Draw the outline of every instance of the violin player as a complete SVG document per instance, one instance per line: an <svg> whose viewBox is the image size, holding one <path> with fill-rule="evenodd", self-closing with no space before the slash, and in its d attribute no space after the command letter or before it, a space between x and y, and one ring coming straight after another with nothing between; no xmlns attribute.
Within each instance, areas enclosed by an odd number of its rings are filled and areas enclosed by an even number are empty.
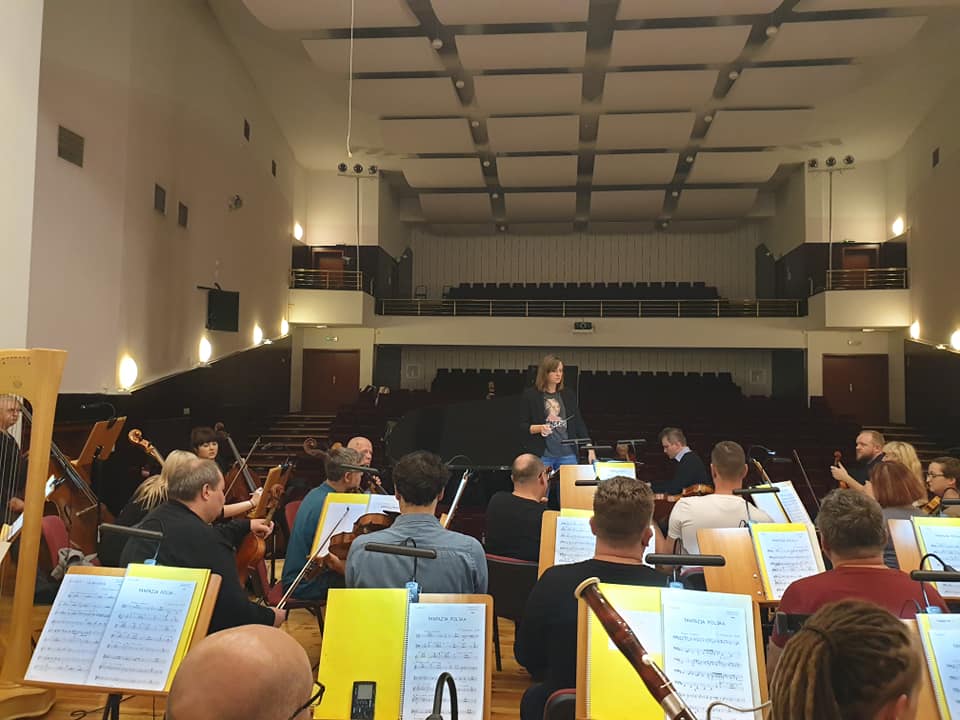
<svg viewBox="0 0 960 720"><path fill-rule="evenodd" d="M347 493L359 490L363 473L345 470L342 465L362 465L363 455L357 450L346 446L330 450L325 459L326 481L307 494L297 512L287 548L281 581L285 590L293 583L310 554L313 542L327 496L332 493ZM293 598L309 600L324 600L329 587L343 587L343 577L326 569L316 578L301 582L293 593Z"/></svg>

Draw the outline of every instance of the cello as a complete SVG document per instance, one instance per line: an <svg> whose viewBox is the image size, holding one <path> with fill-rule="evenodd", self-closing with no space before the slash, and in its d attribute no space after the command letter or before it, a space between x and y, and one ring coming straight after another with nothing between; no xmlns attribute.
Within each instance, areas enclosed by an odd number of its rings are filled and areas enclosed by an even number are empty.
<svg viewBox="0 0 960 720"><path fill-rule="evenodd" d="M86 555L97 554L98 526L100 522L113 522L114 517L93 491L78 467L69 459L51 439L50 449L49 474L54 476L53 490L47 498L57 507L57 513L66 527L71 543ZM33 417L26 407L22 407L21 411L25 419L32 424Z"/></svg>
<svg viewBox="0 0 960 720"><path fill-rule="evenodd" d="M162 469L164 465L164 459L162 455L150 441L143 437L142 431L138 429L131 429L128 433L128 441L141 448L149 456L157 461Z"/></svg>
<svg viewBox="0 0 960 720"><path fill-rule="evenodd" d="M248 464L249 455L253 453L256 443L246 458L242 458L230 434L225 431L225 425L221 422L217 422L214 427L215 432L226 440L234 458L234 463L230 470L225 478L225 503L230 504L247 500L261 487L249 469ZM237 485L237 480L242 477L243 485ZM246 491L242 490L245 485Z"/></svg>
<svg viewBox="0 0 960 720"><path fill-rule="evenodd" d="M293 462L288 462L272 468L269 472L257 505L248 515L248 519L262 519L270 523L278 507L294 468ZM236 552L236 564L241 585L245 585L251 573L256 571L257 565L264 559L266 548L265 540L251 531L242 541Z"/></svg>

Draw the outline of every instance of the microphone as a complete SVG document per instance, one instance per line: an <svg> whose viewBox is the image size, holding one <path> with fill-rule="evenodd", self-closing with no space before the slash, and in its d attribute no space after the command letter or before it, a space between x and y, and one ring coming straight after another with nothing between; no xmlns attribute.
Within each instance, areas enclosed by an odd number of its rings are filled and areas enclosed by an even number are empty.
<svg viewBox="0 0 960 720"><path fill-rule="evenodd" d="M780 489L776 487L758 487L738 488L733 490L731 494L738 496L747 496L755 494L760 494L779 493Z"/></svg>
<svg viewBox="0 0 960 720"><path fill-rule="evenodd" d="M164 533L160 531L153 531L137 527L125 526L108 523L103 523L99 525L100 532L105 532L152 540L160 541L164 538Z"/></svg>
<svg viewBox="0 0 960 720"><path fill-rule="evenodd" d="M597 486L600 481L595 478L591 479L578 479L574 481L575 486Z"/></svg>
<svg viewBox="0 0 960 720"><path fill-rule="evenodd" d="M365 551L376 552L380 553L398 555L417 558L432 559L437 559L437 550L425 548L420 548L413 546L378 543L369 543L363 546Z"/></svg>
<svg viewBox="0 0 960 720"><path fill-rule="evenodd" d="M435 688L432 711L426 720L443 720L441 712L442 706L444 684L449 688L451 705L451 720L458 720L458 704L456 686L453 678L451 674L447 672L442 672L438 677Z"/></svg>
<svg viewBox="0 0 960 720"><path fill-rule="evenodd" d="M658 554L655 553L646 555L645 562L652 565L693 566L720 567L727 565L725 557L721 555L685 554Z"/></svg>
<svg viewBox="0 0 960 720"><path fill-rule="evenodd" d="M350 471L366 473L375 476L380 476L380 470L367 466L348 464L337 464L341 469Z"/></svg>
<svg viewBox="0 0 960 720"><path fill-rule="evenodd" d="M104 408L108 408L110 411L110 418L116 418L117 416L116 408L112 403L104 401L96 401L98 402L85 403L80 405L80 410L90 410Z"/></svg>
<svg viewBox="0 0 960 720"><path fill-rule="evenodd" d="M760 462L768 461L777 464L792 464L793 462L790 458L780 457L776 451L761 445L751 445L747 452L747 456ZM759 452L754 453L755 450Z"/></svg>

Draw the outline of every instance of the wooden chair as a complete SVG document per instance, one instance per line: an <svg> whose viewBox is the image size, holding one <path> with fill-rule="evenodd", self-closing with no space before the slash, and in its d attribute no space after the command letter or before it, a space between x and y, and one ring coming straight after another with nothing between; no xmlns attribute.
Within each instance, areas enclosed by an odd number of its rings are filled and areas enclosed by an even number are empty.
<svg viewBox="0 0 960 720"><path fill-rule="evenodd" d="M523 615L527 599L538 578L538 563L495 555L486 554L488 570L488 593L494 598L494 625L493 632L496 667L498 671L502 670L501 653L497 618L502 617L512 620L518 625Z"/></svg>

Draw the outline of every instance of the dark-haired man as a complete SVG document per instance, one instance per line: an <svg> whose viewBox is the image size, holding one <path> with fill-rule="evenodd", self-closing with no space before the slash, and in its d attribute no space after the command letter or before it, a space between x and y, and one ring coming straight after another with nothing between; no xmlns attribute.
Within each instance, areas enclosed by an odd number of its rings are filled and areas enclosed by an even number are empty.
<svg viewBox="0 0 960 720"><path fill-rule="evenodd" d="M450 473L438 455L424 451L417 451L404 456L393 467L393 479L401 513L390 528L358 537L351 545L346 564L346 586L353 588L402 588L411 580L417 580L423 593L442 593L481 594L487 591L487 569L485 551L477 539L442 528L435 514ZM436 550L436 559L419 559L391 554L368 552L364 547L370 543L405 545Z"/></svg>
<svg viewBox="0 0 960 720"><path fill-rule="evenodd" d="M666 483L658 483L653 486L654 492L670 495L680 495L685 488L699 484L707 485L712 484L703 462L697 454L692 451L682 430L678 428L668 427L663 429L659 435L659 439L664 453L670 460L678 463L672 479Z"/></svg>
<svg viewBox="0 0 960 720"><path fill-rule="evenodd" d="M619 475L600 483L593 498L594 512L589 525L596 538L595 554L592 559L577 563L555 566L546 570L532 590L519 626L515 647L516 658L539 682L525 691L520 708L521 720L542 720L546 700L554 690L576 686L577 606L574 590L585 578L598 577L602 582L632 585L665 586L667 577L642 564L643 555L650 538L654 501L652 492L646 483Z"/></svg>
<svg viewBox="0 0 960 720"><path fill-rule="evenodd" d="M250 531L266 538L272 530L274 523L263 520L232 520L212 525L213 521L220 517L224 502L224 478L214 462L197 458L183 463L169 475L168 500L150 512L138 526L144 529L163 532L162 541L134 538L128 541L121 556L121 567L155 557L158 564L176 567L206 568L221 576L221 585L210 624L210 632L245 624L259 624L279 626L286 619L286 611L262 606L250 601L239 581L236 569L235 549Z"/></svg>
<svg viewBox="0 0 960 720"><path fill-rule="evenodd" d="M917 610L931 604L948 613L946 604L933 586L912 581L907 573L887 567L884 562L883 552L887 542L887 531L882 509L877 501L863 493L850 489L834 489L823 499L816 521L824 553L832 563L832 569L794 582L784 591L778 612L785 615L811 615L828 603L846 599L865 600L881 606L900 618L914 618ZM768 645L767 659L768 677L772 675L788 637L775 628Z"/></svg>

